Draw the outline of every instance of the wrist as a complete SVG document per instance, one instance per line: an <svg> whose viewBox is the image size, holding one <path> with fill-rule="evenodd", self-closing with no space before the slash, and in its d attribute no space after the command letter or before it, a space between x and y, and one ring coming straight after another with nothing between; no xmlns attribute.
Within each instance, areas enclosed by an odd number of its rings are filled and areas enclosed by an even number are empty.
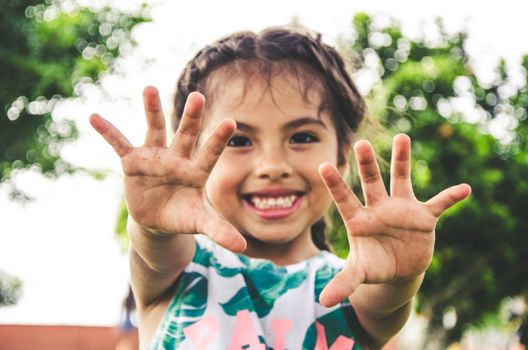
<svg viewBox="0 0 528 350"><path fill-rule="evenodd" d="M149 228L139 224L130 215L127 224L130 242L130 251L136 254L139 259L151 270L161 274L170 274L186 265L191 260L194 255L194 239L193 235L177 234L168 233Z"/></svg>
<svg viewBox="0 0 528 350"><path fill-rule="evenodd" d="M411 304L413 299L420 287L424 277L423 273L413 278L405 279L401 279L382 284L361 284L358 288L349 298L356 311L368 314L374 318L384 318L402 309L404 309Z"/></svg>
<svg viewBox="0 0 528 350"><path fill-rule="evenodd" d="M142 225L136 221L129 214L127 222L127 229L131 240L133 236L139 235L139 236L157 240L162 239L167 239L174 235L172 235L165 232L161 231Z"/></svg>
<svg viewBox="0 0 528 350"><path fill-rule="evenodd" d="M422 273L417 276L409 278L404 278L395 280L385 284L386 285L393 288L399 288L404 289L408 288L418 290L422 283L425 275L425 273Z"/></svg>

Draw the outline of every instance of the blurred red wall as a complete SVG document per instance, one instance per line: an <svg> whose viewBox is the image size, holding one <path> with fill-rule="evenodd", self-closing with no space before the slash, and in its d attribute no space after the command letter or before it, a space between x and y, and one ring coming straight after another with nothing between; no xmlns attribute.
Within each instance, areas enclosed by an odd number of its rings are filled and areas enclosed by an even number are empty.
<svg viewBox="0 0 528 350"><path fill-rule="evenodd" d="M118 328L110 327L61 326L29 325L0 325L0 350L109 350L115 350L118 343L122 337ZM135 345L126 347L126 350L138 350L137 331L135 331L128 336L127 343L131 343Z"/></svg>

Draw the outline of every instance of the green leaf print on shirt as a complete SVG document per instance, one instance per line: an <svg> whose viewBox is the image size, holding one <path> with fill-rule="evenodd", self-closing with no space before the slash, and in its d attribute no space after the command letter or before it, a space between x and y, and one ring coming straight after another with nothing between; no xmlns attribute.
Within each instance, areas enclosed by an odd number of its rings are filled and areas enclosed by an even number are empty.
<svg viewBox="0 0 528 350"><path fill-rule="evenodd" d="M322 291L330 281L341 269L331 267L327 265L317 270L315 277L314 289L315 302L319 304L319 298Z"/></svg>
<svg viewBox="0 0 528 350"><path fill-rule="evenodd" d="M196 252L192 262L203 266L207 268L212 266L218 274L223 277L233 277L241 272L241 267L229 267L221 264L213 253L212 251L207 250L200 246L200 244L196 244Z"/></svg>
<svg viewBox="0 0 528 350"><path fill-rule="evenodd" d="M247 260L248 267L242 273L247 285L239 290L228 302L221 304L225 313L234 316L240 309L247 309L250 311L255 311L260 318L267 316L278 298L289 290L299 287L307 277L306 268L293 273L289 273L286 268L277 266L267 260L255 259Z"/></svg>
<svg viewBox="0 0 528 350"><path fill-rule="evenodd" d="M207 278L201 274L196 272L184 272L180 278L175 296L166 313L169 317L166 321L164 334L171 334L171 337L165 337L162 344L164 349L176 349L185 338L183 329L201 319L205 311L207 305L208 283Z"/></svg>

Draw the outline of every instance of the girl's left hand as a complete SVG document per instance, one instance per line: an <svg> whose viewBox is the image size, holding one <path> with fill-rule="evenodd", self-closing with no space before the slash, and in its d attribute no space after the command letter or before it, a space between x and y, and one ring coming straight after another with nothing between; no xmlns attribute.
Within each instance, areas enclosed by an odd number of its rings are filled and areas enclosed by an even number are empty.
<svg viewBox="0 0 528 350"><path fill-rule="evenodd" d="M345 182L338 170L333 165L326 163L321 165L319 171L335 202L347 230L350 252L343 270L332 279L320 296L321 304L327 306L335 305L351 295L360 284L378 284L399 283L413 280L425 272L432 260L435 237L435 227L439 217L447 209L470 195L471 189L468 184L461 184L446 189L425 202L418 201L414 196L410 174L411 154L410 139L407 135L399 134L394 138L392 151L390 197L386 191L372 147L368 141L358 141L354 147L365 203L364 207Z"/></svg>

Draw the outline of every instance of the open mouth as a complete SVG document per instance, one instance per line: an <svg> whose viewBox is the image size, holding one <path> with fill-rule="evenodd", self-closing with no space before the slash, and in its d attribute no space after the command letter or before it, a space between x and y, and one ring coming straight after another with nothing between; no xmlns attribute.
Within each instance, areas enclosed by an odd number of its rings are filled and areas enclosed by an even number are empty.
<svg viewBox="0 0 528 350"><path fill-rule="evenodd" d="M300 203L304 195L302 192L296 192L294 193L282 194L278 195L258 194L251 194L244 196L244 201L261 216L268 218L278 218L287 216L294 212Z"/></svg>
<svg viewBox="0 0 528 350"><path fill-rule="evenodd" d="M273 197L269 196L263 196L251 195L249 198L250 203L258 209L265 210L269 209L286 208L291 208L299 196L296 194L291 194L293 195Z"/></svg>

